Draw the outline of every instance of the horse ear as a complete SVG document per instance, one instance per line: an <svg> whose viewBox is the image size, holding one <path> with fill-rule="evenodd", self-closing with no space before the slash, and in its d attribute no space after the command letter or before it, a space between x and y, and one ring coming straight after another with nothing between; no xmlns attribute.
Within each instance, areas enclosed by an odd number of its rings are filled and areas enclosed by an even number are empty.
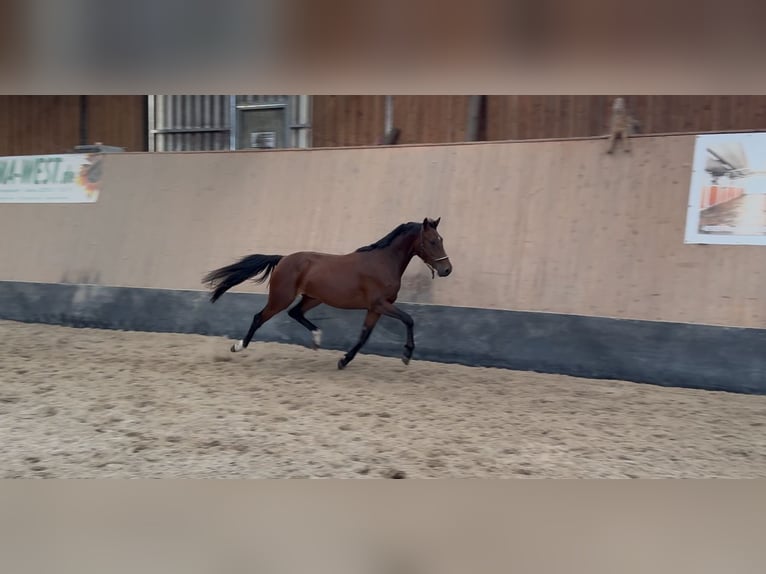
<svg viewBox="0 0 766 574"><path fill-rule="evenodd" d="M435 230L438 226L441 218L439 217L433 222L433 226Z"/></svg>
<svg viewBox="0 0 766 574"><path fill-rule="evenodd" d="M426 229L430 226L430 222L428 218L425 218L423 222L423 228Z"/></svg>

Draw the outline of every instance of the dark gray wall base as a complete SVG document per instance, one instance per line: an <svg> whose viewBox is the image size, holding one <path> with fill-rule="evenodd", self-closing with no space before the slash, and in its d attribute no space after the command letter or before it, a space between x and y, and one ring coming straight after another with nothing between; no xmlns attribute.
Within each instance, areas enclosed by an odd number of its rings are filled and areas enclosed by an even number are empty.
<svg viewBox="0 0 766 574"><path fill-rule="evenodd" d="M416 347L414 359L565 374L593 378L607 378L665 385L766 395L766 330L627 320L527 312L401 304L415 319ZM189 333L242 338L254 314L265 304L265 295L229 293L213 306L204 292L0 281L0 319L73 326L143 331ZM361 329L364 313L320 307L307 315L323 329L323 348L345 350L353 345ZM404 327L396 321L384 317L362 352L399 357L404 341ZM262 327L255 339L309 345L311 335L284 312Z"/></svg>

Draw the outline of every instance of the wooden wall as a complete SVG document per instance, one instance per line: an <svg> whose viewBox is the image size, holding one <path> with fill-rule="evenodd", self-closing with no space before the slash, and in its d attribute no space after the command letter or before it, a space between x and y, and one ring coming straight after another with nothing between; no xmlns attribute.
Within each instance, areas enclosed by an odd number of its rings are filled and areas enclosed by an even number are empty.
<svg viewBox="0 0 766 574"><path fill-rule="evenodd" d="M0 243L19 247L0 251L0 280L67 282L177 289L202 289L200 278L205 272L248 253L287 253L305 249L343 253L378 239L402 222L437 216L454 269L450 278L433 280L425 265L415 259L406 273L400 299L405 302L766 328L766 249L757 246L685 245L684 237L694 136L637 138L632 154L606 155L604 139L505 143L212 153L111 154L106 157L103 192L95 205L4 205L0 211ZM236 290L262 291L265 287L247 283Z"/></svg>
<svg viewBox="0 0 766 574"><path fill-rule="evenodd" d="M606 135L611 96L487 96L485 136L488 141L585 137ZM643 134L732 130L766 129L766 96L627 96L628 104L640 122ZM0 155L60 153L80 143L79 96L0 96ZM377 145L382 138L384 126L384 96L313 96L312 138L314 147L335 147ZM469 96L394 96L394 125L401 129L399 144L439 143L460 142L465 140ZM147 131L144 96L88 96L88 140L125 147L130 151L147 150Z"/></svg>
<svg viewBox="0 0 766 574"><path fill-rule="evenodd" d="M314 147L335 147L377 145L382 138L385 125L384 96L313 96L312 143ZM469 96L395 96L394 101L394 126L401 130L398 144L444 143L465 141Z"/></svg>
<svg viewBox="0 0 766 574"><path fill-rule="evenodd" d="M4 156L11 155L61 153L79 143L79 96L0 96L0 155Z"/></svg>
<svg viewBox="0 0 766 574"><path fill-rule="evenodd" d="M486 139L490 141L601 136L607 133L610 104L613 96L488 96L486 107ZM680 133L727 130L766 129L766 96L627 96L628 106L641 123L641 133ZM383 96L314 96L313 143L315 147L377 145L384 128ZM440 143L465 141L468 96L395 96L394 125L402 130L399 143Z"/></svg>
<svg viewBox="0 0 766 574"><path fill-rule="evenodd" d="M75 95L13 96L0 96L0 156L34 154L52 154L65 152L80 144L80 96ZM130 151L146 151L146 122L144 118L144 96L87 96L88 112L87 126L89 144L98 141L106 144L124 147Z"/></svg>
<svg viewBox="0 0 766 574"><path fill-rule="evenodd" d="M487 106L487 140L537 139L600 136L608 131L609 110L613 96L489 96ZM680 133L731 130L766 129L766 96L658 96L626 96L627 103L632 113L641 123L641 132L646 134L657 133Z"/></svg>
<svg viewBox="0 0 766 574"><path fill-rule="evenodd" d="M123 147L128 151L146 151L148 147L148 131L146 112L146 96L88 96L89 118L88 136L90 143L96 142Z"/></svg>

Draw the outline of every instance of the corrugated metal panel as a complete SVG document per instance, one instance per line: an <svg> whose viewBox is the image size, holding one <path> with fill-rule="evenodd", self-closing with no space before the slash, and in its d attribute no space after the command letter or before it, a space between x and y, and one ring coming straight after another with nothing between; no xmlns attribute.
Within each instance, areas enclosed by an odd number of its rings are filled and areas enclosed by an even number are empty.
<svg viewBox="0 0 766 574"><path fill-rule="evenodd" d="M230 97L223 95L158 95L150 97L150 151L186 151L225 150L230 149Z"/></svg>
<svg viewBox="0 0 766 574"><path fill-rule="evenodd" d="M281 147L292 145L288 120L291 95L241 95L234 97L226 95L180 95L166 96L150 96L150 151L182 151L227 150L235 148L250 147L242 143L249 140L236 132L243 122L243 113L261 108L284 109L284 127L278 141ZM232 123L232 114L236 110L236 115Z"/></svg>

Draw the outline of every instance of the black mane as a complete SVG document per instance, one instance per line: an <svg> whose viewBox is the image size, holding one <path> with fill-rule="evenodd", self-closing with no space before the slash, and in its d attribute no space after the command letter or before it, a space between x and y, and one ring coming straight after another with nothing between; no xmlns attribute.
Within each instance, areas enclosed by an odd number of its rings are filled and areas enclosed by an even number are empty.
<svg viewBox="0 0 766 574"><path fill-rule="evenodd" d="M385 248L391 245L396 238L404 234L420 230L422 223L410 222L408 223L403 223L398 226L392 231L384 237L374 243L360 248L355 251L359 252L365 252Z"/></svg>

